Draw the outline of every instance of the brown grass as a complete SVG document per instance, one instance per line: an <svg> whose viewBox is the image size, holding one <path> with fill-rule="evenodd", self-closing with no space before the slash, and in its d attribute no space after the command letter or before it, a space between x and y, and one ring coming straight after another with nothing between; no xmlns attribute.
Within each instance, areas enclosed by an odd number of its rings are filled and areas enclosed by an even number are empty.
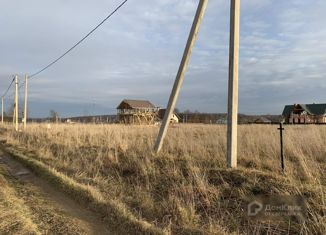
<svg viewBox="0 0 326 235"><path fill-rule="evenodd" d="M8 182L3 176L6 172L1 168L0 169L0 234L14 234L21 235L38 234L42 234L38 230L37 225L34 224L31 218L33 214L29 210L29 208L24 205L24 201L17 196L15 191Z"/></svg>
<svg viewBox="0 0 326 235"><path fill-rule="evenodd" d="M244 125L239 127L239 168L235 170L226 170L225 160L226 132L225 126L209 125L179 125L170 129L161 154L155 154L152 149L159 128L152 126L91 125L51 125L51 130L45 125L29 125L27 132L14 132L12 126L7 126L2 134L10 144L28 149L29 153L42 162L82 184L96 188L104 199L118 200L135 216L174 234L189 233L231 233L254 234L269 233L274 234L285 233L322 234L325 230L325 197L326 143L326 126L286 126L285 136L286 174L280 174L279 147L279 134L276 126ZM255 194L274 195L304 195L309 205L307 222L301 223L294 221L256 221L249 220L245 215L243 209L247 197Z"/></svg>

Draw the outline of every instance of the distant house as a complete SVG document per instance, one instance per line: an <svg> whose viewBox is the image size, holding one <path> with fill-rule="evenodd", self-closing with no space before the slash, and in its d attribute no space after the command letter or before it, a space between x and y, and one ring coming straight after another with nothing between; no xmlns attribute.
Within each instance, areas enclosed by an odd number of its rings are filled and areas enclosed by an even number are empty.
<svg viewBox="0 0 326 235"><path fill-rule="evenodd" d="M295 104L293 105L286 105L284 108L282 115L284 119L285 123L294 124L303 124L316 123L320 124L322 123L326 123L326 104Z"/></svg>
<svg viewBox="0 0 326 235"><path fill-rule="evenodd" d="M117 108L118 118L118 119L120 123L131 124L154 124L158 112L158 108L153 105L152 103L147 100L134 100L124 99L119 105Z"/></svg>
<svg viewBox="0 0 326 235"><path fill-rule="evenodd" d="M170 123L179 123L180 118L179 115L175 112L173 112L170 118ZM166 110L167 109L159 109L158 114L158 118L161 120L163 120Z"/></svg>
<svg viewBox="0 0 326 235"><path fill-rule="evenodd" d="M273 122L271 120L265 117L260 117L256 119L255 119L253 123L258 124L270 124Z"/></svg>

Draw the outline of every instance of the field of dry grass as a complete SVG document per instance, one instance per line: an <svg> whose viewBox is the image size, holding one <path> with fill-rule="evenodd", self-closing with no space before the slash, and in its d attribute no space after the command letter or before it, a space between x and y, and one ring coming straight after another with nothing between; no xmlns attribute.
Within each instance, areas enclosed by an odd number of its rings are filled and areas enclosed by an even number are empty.
<svg viewBox="0 0 326 235"><path fill-rule="evenodd" d="M226 141L226 127L215 125L179 125L170 128L161 153L155 154L152 150L159 127L149 126L98 125L51 125L51 129L45 125L31 124L25 132L14 132L12 126L5 127L0 135L10 144L26 149L31 156L82 184L91 186L100 192L103 197L117 200L127 207L135 216L174 234L205 233L278 234L286 233L321 234L326 231L325 209L326 161L326 126L286 126L285 137L286 175L280 173L279 149L279 134L276 126L254 125L243 125L239 127L239 137L238 156L239 168L235 170L228 170L225 163ZM305 197L308 205L306 222L300 222L296 219L283 218L277 221L253 220L247 217L244 208L248 197L254 195L301 195Z"/></svg>

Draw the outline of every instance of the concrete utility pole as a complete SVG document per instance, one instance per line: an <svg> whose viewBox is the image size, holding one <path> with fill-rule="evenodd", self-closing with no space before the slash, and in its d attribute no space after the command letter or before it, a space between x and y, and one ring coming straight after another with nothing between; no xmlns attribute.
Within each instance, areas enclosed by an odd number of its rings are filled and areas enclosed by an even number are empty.
<svg viewBox="0 0 326 235"><path fill-rule="evenodd" d="M12 120L13 126L15 126L15 113L16 111L15 106L16 106L15 102L15 98L14 96L14 100L13 113L13 117L12 115L13 119Z"/></svg>
<svg viewBox="0 0 326 235"><path fill-rule="evenodd" d="M18 126L19 128L18 123L19 114L18 111L18 75L16 75L15 78L15 85L16 89L14 90L16 90L15 95L15 130L18 131Z"/></svg>
<svg viewBox="0 0 326 235"><path fill-rule="evenodd" d="M13 109L13 114L12 119L13 117L12 122L14 127L15 126L15 122L16 108L15 109L16 105L16 102L15 104L16 100L16 92L14 96ZM16 80L16 77L15 78Z"/></svg>
<svg viewBox="0 0 326 235"><path fill-rule="evenodd" d="M196 13L192 26L184 52L183 56L176 78L169 100L168 104L163 120L156 142L154 149L158 153L162 147L163 141L165 137L172 113L174 110L179 93L181 87L183 82L185 73L188 65L193 47L196 40L200 25L205 12L207 6L208 0L200 0Z"/></svg>
<svg viewBox="0 0 326 235"><path fill-rule="evenodd" d="M238 78L239 56L239 42L240 20L240 0L231 0L230 26L230 36L229 59L229 73L228 96L228 112L227 135L227 163L228 167L233 168L237 168L237 138L238 116Z"/></svg>
<svg viewBox="0 0 326 235"><path fill-rule="evenodd" d="M25 93L24 108L24 130L26 129L27 121L27 116L28 118L27 112L27 108L28 92L28 75L25 75Z"/></svg>
<svg viewBox="0 0 326 235"><path fill-rule="evenodd" d="M4 98L2 95L2 118L1 121L3 125L4 122Z"/></svg>

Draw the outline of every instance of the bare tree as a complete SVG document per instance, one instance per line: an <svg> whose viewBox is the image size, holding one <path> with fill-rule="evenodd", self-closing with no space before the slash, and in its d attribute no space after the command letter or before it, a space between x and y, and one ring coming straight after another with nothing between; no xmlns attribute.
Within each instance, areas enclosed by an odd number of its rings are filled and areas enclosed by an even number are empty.
<svg viewBox="0 0 326 235"><path fill-rule="evenodd" d="M49 112L49 117L52 122L58 122L59 119L59 115L56 111L51 109Z"/></svg>

